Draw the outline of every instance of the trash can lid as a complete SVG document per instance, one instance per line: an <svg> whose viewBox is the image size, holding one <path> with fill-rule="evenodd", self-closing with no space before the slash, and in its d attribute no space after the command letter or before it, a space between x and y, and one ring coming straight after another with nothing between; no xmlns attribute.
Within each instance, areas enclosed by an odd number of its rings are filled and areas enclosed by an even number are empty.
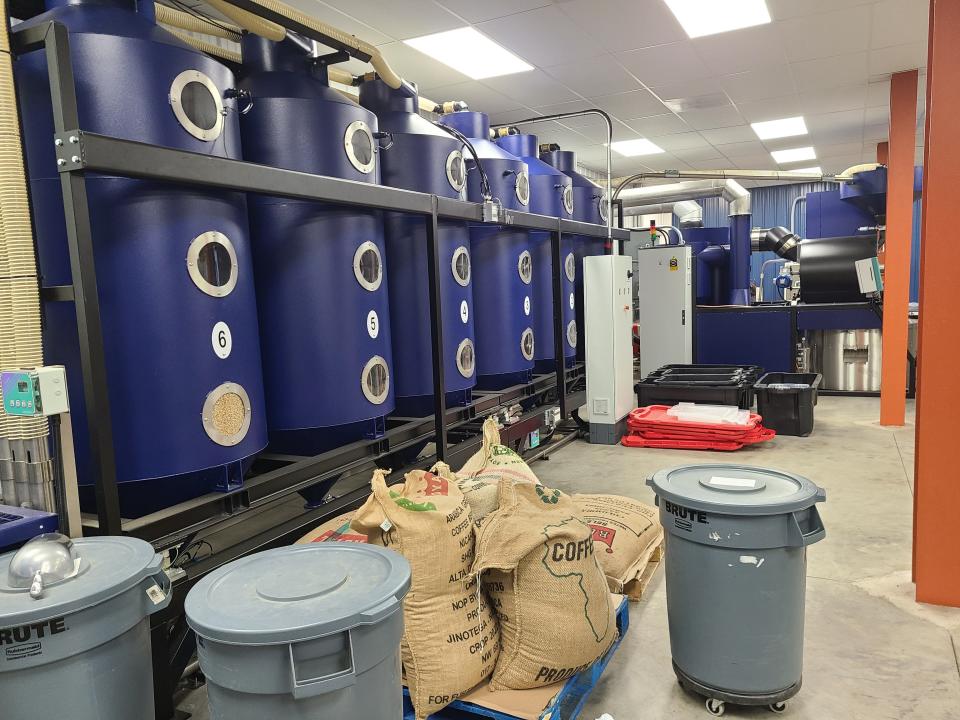
<svg viewBox="0 0 960 720"><path fill-rule="evenodd" d="M189 625L203 638L238 645L278 644L306 640L340 632L360 625L375 624L401 608L401 602L410 585L411 570L406 558L390 550L373 545L328 542L284 547L255 554L225 565L199 581L190 591L185 601L185 609Z"/></svg>
<svg viewBox="0 0 960 720"><path fill-rule="evenodd" d="M730 464L697 464L665 469L654 474L647 482L660 497L692 509L735 515L771 515L786 514L807 508L826 499L825 491L807 478L790 473L758 467Z"/></svg>
<svg viewBox="0 0 960 720"><path fill-rule="evenodd" d="M104 602L136 586L144 579L160 570L161 558L149 543L139 539L127 537L97 537L72 540L65 536L53 533L41 535L29 541L17 551L0 556L0 626L25 624L77 612Z"/></svg>

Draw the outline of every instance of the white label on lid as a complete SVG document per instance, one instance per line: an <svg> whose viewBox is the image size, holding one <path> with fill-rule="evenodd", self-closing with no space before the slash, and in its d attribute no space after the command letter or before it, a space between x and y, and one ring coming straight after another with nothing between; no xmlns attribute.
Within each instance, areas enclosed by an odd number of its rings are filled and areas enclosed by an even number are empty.
<svg viewBox="0 0 960 720"><path fill-rule="evenodd" d="M754 479L714 476L709 479L708 483L713 486L721 487L742 488L757 488L757 481Z"/></svg>
<svg viewBox="0 0 960 720"><path fill-rule="evenodd" d="M155 605L159 605L166 599L166 595L162 589L156 583L146 589L146 594Z"/></svg>

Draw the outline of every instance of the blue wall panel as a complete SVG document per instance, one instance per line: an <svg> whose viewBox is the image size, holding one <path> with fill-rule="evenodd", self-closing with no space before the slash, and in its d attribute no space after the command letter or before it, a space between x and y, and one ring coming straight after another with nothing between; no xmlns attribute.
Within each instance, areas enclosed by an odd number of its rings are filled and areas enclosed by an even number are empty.
<svg viewBox="0 0 960 720"><path fill-rule="evenodd" d="M914 200L913 215L913 223L911 257L910 290L910 302L919 302L920 259L922 221L922 200L918 198Z"/></svg>

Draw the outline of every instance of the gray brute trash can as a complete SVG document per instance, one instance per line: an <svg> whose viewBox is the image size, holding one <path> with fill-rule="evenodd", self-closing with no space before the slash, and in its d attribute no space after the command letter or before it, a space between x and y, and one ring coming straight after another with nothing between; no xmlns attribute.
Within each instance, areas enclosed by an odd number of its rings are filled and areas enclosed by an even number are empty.
<svg viewBox="0 0 960 720"><path fill-rule="evenodd" d="M161 568L162 559L146 541L125 537L105 537L71 540L62 535L50 534L33 539L16 552L0 556L0 717L18 720L32 718L68 718L72 720L123 720L153 718L153 691L149 616L170 603L170 582Z"/></svg>
<svg viewBox="0 0 960 720"><path fill-rule="evenodd" d="M801 689L807 546L822 539L826 534L815 504L826 499L826 492L805 478L784 472L738 465L714 464L684 466L660 471L647 481L656 493L666 540L666 583L671 647L675 672L683 686L706 697L709 712L722 716L726 702L745 705L767 705L777 713L784 709L785 701Z"/></svg>
<svg viewBox="0 0 960 720"><path fill-rule="evenodd" d="M321 543L268 550L233 562L204 577L188 594L184 607L190 627L196 632L200 665L206 677L211 718L215 720L261 720L272 717L293 720L402 720L403 712L399 647L403 630L402 600L410 586L410 566L402 556L382 547L361 544Z"/></svg>

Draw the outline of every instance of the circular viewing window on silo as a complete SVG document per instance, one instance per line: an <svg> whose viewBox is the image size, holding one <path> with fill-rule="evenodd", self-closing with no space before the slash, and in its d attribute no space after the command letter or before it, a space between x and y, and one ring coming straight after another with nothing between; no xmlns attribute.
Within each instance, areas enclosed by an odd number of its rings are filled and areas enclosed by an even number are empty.
<svg viewBox="0 0 960 720"><path fill-rule="evenodd" d="M386 361L380 356L374 356L368 361L363 370L361 380L363 394L367 400L374 404L381 404L386 401L389 391L389 371Z"/></svg>
<svg viewBox="0 0 960 720"><path fill-rule="evenodd" d="M607 200L605 194L600 194L598 201L598 208L600 217L602 222L606 223L608 216Z"/></svg>
<svg viewBox="0 0 960 720"><path fill-rule="evenodd" d="M359 172L367 174L373 170L375 165L375 152L373 135L369 127L365 122L358 120L349 124L344 135L344 145L349 161Z"/></svg>
<svg viewBox="0 0 960 720"><path fill-rule="evenodd" d="M357 248L354 257L354 269L355 277L362 287L370 291L375 291L381 286L383 273L381 256L379 248L373 242L365 241Z"/></svg>
<svg viewBox="0 0 960 720"><path fill-rule="evenodd" d="M562 194L562 200L564 208L567 213L572 215L574 210L574 205L572 185L565 185Z"/></svg>
<svg viewBox="0 0 960 720"><path fill-rule="evenodd" d="M468 378L472 377L475 370L475 353L473 341L468 338L462 341L459 346L457 352L457 366L459 371L463 377Z"/></svg>
<svg viewBox="0 0 960 720"><path fill-rule="evenodd" d="M528 328L523 331L521 338L521 350L523 357L527 360L532 360L534 356L534 334L532 328Z"/></svg>
<svg viewBox="0 0 960 720"><path fill-rule="evenodd" d="M567 326L566 332L568 344L573 348L576 348L578 339L577 326L575 320L571 320Z"/></svg>
<svg viewBox="0 0 960 720"><path fill-rule="evenodd" d="M520 255L518 261L518 270L520 278L524 284L530 284L532 279L532 258L530 252L525 250Z"/></svg>
<svg viewBox="0 0 960 720"><path fill-rule="evenodd" d="M525 166L516 176L515 190L518 201L525 206L529 203L530 195L529 175Z"/></svg>
<svg viewBox="0 0 960 720"><path fill-rule="evenodd" d="M244 439L249 429L251 420L251 410L249 396L241 385L231 382L226 382L217 387L206 396L202 412L202 421L204 429L212 441L223 446L234 446Z"/></svg>
<svg viewBox="0 0 960 720"><path fill-rule="evenodd" d="M573 253L568 253L565 258L564 263L565 274L569 282L574 282L576 275L576 265L575 258Z"/></svg>
<svg viewBox="0 0 960 720"><path fill-rule="evenodd" d="M471 275L471 265L469 252L466 247L460 246L455 251L452 257L452 270L454 277L459 285L466 287L470 283Z"/></svg>
<svg viewBox="0 0 960 720"><path fill-rule="evenodd" d="M222 297L228 295L236 285L238 277L237 255L234 246L227 236L217 231L208 231L196 237L189 245L186 259L188 272L195 285L203 292L214 297Z"/></svg>
<svg viewBox="0 0 960 720"><path fill-rule="evenodd" d="M462 191L466 183L466 177L467 173L466 166L461 150L454 150L448 156L446 162L446 173L448 181L451 185L458 193Z"/></svg>
<svg viewBox="0 0 960 720"><path fill-rule="evenodd" d="M169 99L175 115L181 126L196 138L205 141L213 141L222 134L224 119L224 110L220 91L212 80L206 75L197 70L186 70L175 77L171 85Z"/></svg>

